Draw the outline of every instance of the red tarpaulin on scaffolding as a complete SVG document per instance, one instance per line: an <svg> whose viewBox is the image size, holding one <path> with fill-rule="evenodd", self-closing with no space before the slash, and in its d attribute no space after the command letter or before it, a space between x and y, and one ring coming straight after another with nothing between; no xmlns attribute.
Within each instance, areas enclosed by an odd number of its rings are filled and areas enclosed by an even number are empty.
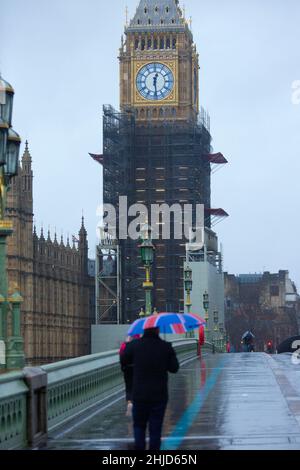
<svg viewBox="0 0 300 470"><path fill-rule="evenodd" d="M94 160L98 162L99 164L103 164L103 155L97 154L96 154L89 153L90 157Z"/></svg>
<svg viewBox="0 0 300 470"><path fill-rule="evenodd" d="M216 164L227 164L228 162L227 160L222 153L218 152L220 153L212 154L208 154L204 157L211 163Z"/></svg>

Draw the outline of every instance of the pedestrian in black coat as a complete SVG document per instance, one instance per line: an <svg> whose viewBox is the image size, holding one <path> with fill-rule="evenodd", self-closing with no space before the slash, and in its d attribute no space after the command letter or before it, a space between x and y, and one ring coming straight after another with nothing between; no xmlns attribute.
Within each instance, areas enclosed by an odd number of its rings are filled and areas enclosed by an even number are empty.
<svg viewBox="0 0 300 470"><path fill-rule="evenodd" d="M144 336L138 341L127 344L124 352L121 358L122 365L133 364L133 413L135 444L136 450L145 450L146 427L149 423L150 445L150 450L159 450L161 445L161 437L163 421L168 401L168 372L175 373L179 370L179 364L174 350L171 344L159 338L159 329L153 328L144 331Z"/></svg>

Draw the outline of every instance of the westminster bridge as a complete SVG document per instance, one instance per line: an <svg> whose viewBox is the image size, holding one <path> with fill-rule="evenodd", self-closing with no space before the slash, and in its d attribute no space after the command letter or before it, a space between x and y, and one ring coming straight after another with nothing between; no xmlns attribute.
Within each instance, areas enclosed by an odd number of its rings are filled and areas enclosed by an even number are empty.
<svg viewBox="0 0 300 470"><path fill-rule="evenodd" d="M170 376L170 399L164 425L163 450L238 449L275 449L300 450L300 363L288 354L270 356L262 353L213 354L208 344L203 348L201 359L197 355L197 348L194 339L173 342L181 364L180 373ZM54 450L122 450L131 449L133 445L132 420L125 415L126 406L123 385L123 380L118 361L118 351L104 353L70 360L33 369L28 368L21 372L0 375L0 449L21 449L28 448Z"/></svg>

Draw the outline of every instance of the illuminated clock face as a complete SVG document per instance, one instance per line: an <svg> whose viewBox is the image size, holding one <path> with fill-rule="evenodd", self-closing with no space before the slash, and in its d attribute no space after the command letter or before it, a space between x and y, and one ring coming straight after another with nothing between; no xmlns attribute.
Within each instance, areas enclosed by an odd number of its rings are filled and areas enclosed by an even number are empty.
<svg viewBox="0 0 300 470"><path fill-rule="evenodd" d="M166 65L159 63L151 63L146 65L141 69L137 75L136 82L137 89L141 96L146 99L153 101L162 100L168 97L172 91L174 87L174 76L171 70Z"/></svg>

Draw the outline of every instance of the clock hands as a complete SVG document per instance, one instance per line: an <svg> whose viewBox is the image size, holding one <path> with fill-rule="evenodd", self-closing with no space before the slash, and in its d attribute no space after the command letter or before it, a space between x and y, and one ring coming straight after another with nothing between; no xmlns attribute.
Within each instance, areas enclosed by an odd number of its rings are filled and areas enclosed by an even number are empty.
<svg viewBox="0 0 300 470"><path fill-rule="evenodd" d="M155 91L155 95L157 95L157 82L159 75L157 72L153 78L153 84Z"/></svg>

